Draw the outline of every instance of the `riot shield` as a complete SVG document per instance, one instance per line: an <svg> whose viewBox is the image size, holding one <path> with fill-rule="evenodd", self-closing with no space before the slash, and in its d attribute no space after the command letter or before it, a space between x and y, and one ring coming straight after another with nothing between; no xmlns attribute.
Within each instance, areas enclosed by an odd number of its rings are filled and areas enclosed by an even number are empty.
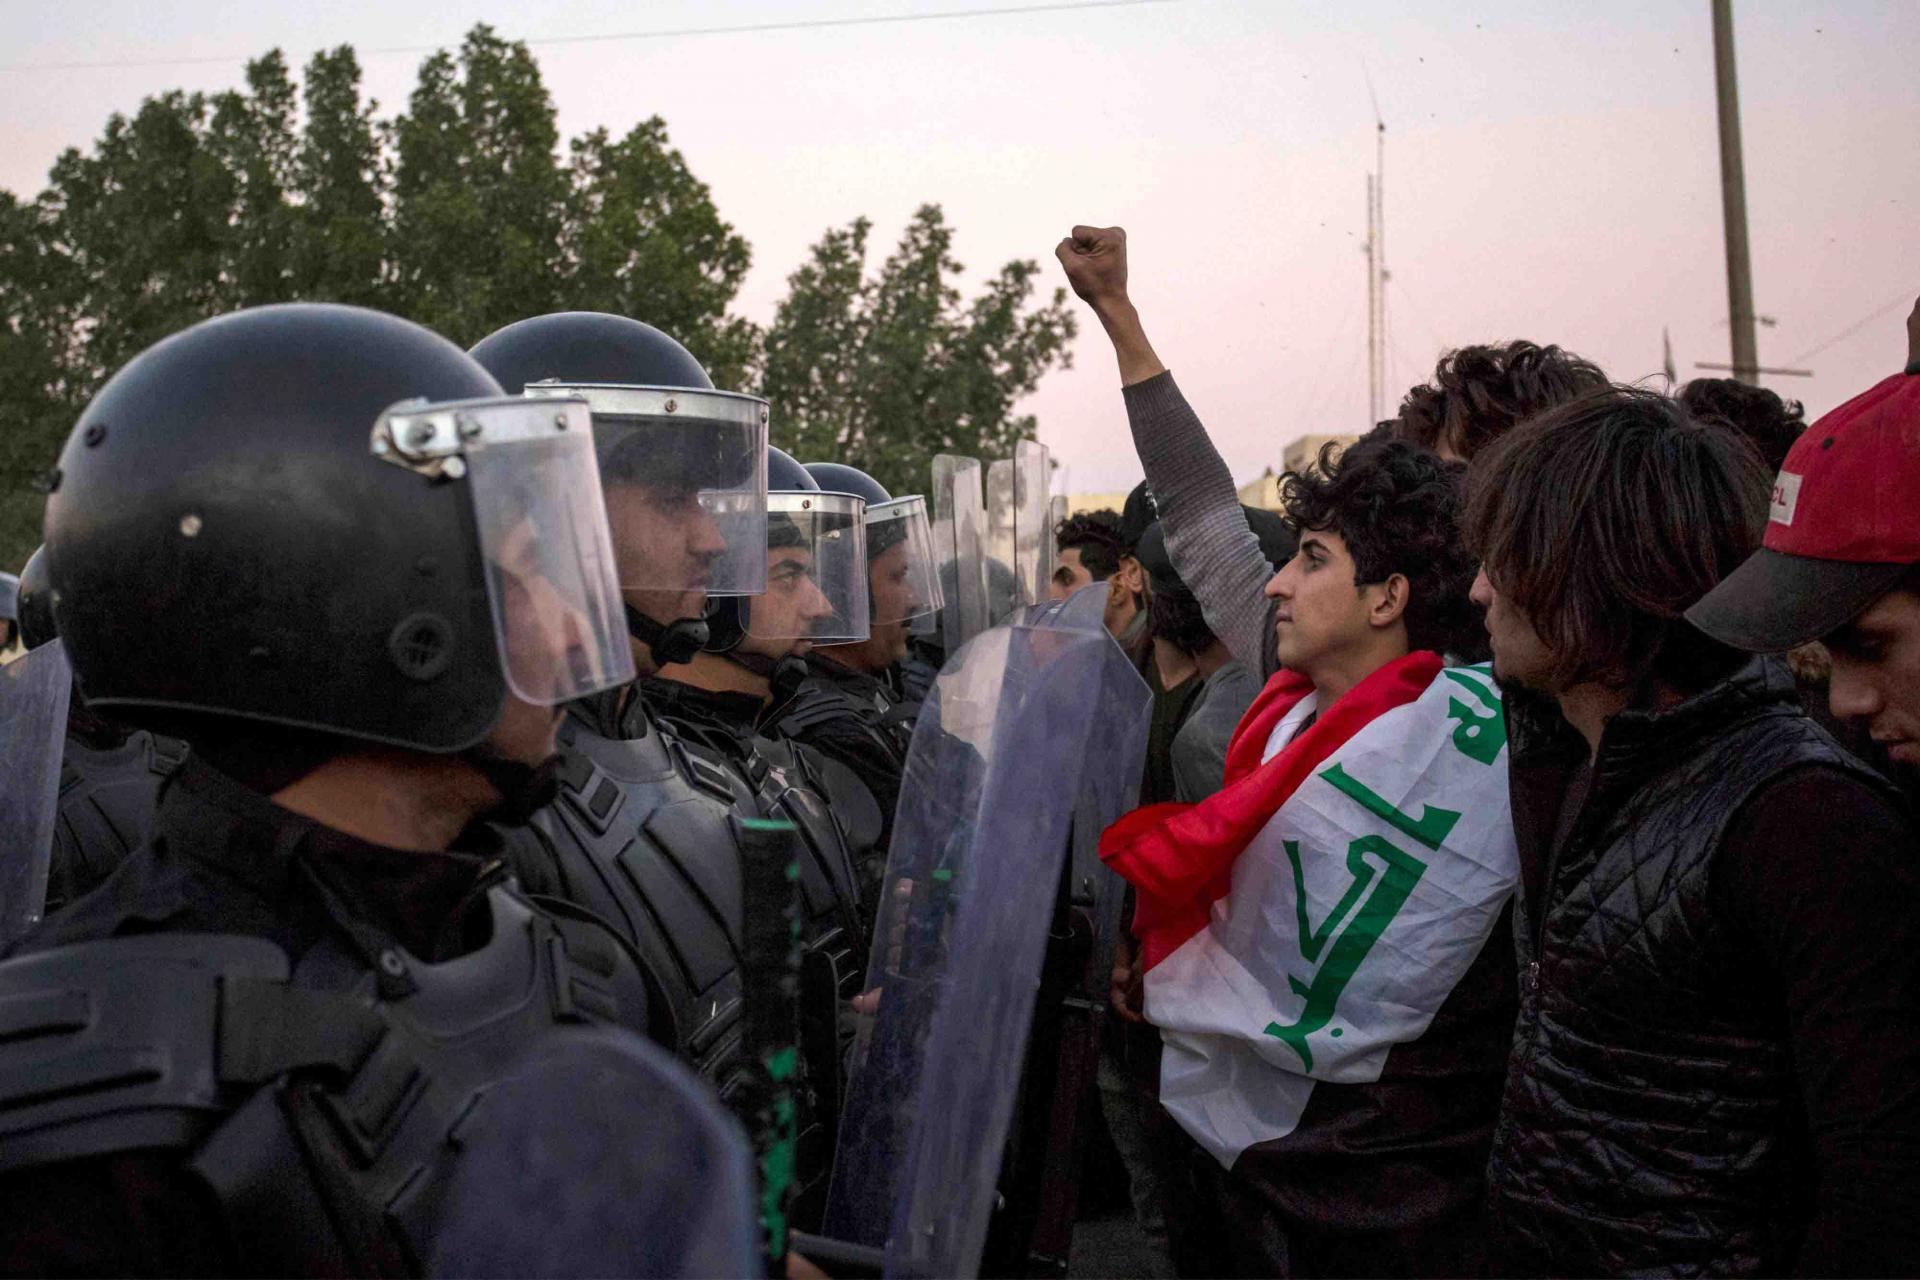
<svg viewBox="0 0 1920 1280"><path fill-rule="evenodd" d="M1092 613L1091 629L1069 601L1034 611L976 638L948 661L923 707L907 761L857 1037L827 1218L827 1234L856 1244L885 1247L887 1275L969 1275L978 1267L1034 1009L1036 985L1070 826L1084 819L1101 828L1125 809L1123 792L1136 783L1151 708L1148 688Z"/></svg>
<svg viewBox="0 0 1920 1280"><path fill-rule="evenodd" d="M985 530L981 466L977 459L942 454L934 457L932 472L933 524L936 560L944 599L941 615L941 631L947 653L952 653L989 626L983 559Z"/></svg>
<svg viewBox="0 0 1920 1280"><path fill-rule="evenodd" d="M1035 441L1017 441L1014 460L1014 566L1019 605L1030 607L1049 599L1048 585L1055 561L1054 537L1049 496L1051 465L1049 450Z"/></svg>
<svg viewBox="0 0 1920 1280"><path fill-rule="evenodd" d="M991 624L996 626L1008 619L1020 604L1019 576L1015 568L1017 561L1016 513L1018 505L1015 462L1009 458L990 462L986 475L986 536L984 549L986 562L988 618Z"/></svg>
<svg viewBox="0 0 1920 1280"><path fill-rule="evenodd" d="M12 942L41 917L45 900L72 677L64 645L54 640L0 668L0 806L0 947Z"/></svg>
<svg viewBox="0 0 1920 1280"><path fill-rule="evenodd" d="M1099 1008L1105 1007L1113 960L1121 929L1126 883L1101 860L1098 852L1099 836L1114 819L1136 807L1146 747L1144 731L1133 757L1136 767L1088 776L1077 794L1068 851L1072 906L1086 917L1092 932L1092 948L1078 993ZM1105 583L1093 583L1063 600L1037 606L1028 611L1028 625L1060 627L1104 634ZM1101 712L1095 723L1106 724L1125 719L1125 707L1117 705Z"/></svg>

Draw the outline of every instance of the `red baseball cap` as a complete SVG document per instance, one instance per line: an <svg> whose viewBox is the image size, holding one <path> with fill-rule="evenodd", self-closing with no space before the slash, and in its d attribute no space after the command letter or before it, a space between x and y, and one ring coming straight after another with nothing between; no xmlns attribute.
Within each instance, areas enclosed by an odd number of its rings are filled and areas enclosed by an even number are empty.
<svg viewBox="0 0 1920 1280"><path fill-rule="evenodd" d="M1793 443L1775 482L1763 547L1686 612L1687 620L1706 634L1738 649L1774 653L1816 640L1839 629L1893 587L1920 561L1920 375L1895 374L1816 421Z"/></svg>

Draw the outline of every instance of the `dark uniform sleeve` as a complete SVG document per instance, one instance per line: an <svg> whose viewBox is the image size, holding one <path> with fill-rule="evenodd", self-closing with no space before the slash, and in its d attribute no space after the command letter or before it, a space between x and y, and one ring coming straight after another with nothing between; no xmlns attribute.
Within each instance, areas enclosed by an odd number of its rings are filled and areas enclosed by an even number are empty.
<svg viewBox="0 0 1920 1280"><path fill-rule="evenodd" d="M1753 940L1781 988L1813 1152L1814 1217L1798 1266L1800 1273L1823 1275L1913 1275L1920 1272L1920 848L1913 827L1892 803L1862 782L1835 769L1812 767L1793 772L1757 795L1735 819L1714 865L1713 906Z"/></svg>

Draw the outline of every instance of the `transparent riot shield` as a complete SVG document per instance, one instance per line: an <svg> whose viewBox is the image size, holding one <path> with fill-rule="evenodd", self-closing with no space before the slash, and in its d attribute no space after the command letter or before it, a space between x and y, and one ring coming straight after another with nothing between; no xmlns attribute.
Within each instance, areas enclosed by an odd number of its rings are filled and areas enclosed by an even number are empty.
<svg viewBox="0 0 1920 1280"><path fill-rule="evenodd" d="M985 515L982 493L982 468L977 459L942 454L935 457L932 466L933 527L936 558L944 602L941 611L941 631L946 652L951 654L989 626L984 559Z"/></svg>
<svg viewBox="0 0 1920 1280"><path fill-rule="evenodd" d="M1013 569L1019 606L1037 605L1049 599L1048 585L1055 558L1049 489L1051 481L1051 463L1048 450L1035 441L1018 441L1013 461L1014 543Z"/></svg>
<svg viewBox="0 0 1920 1280"><path fill-rule="evenodd" d="M1099 859L1099 836L1114 819L1136 807L1146 750L1146 734L1143 726L1133 756L1134 766L1087 777L1077 795L1068 849L1072 906L1084 915L1091 928L1091 948L1078 991L1096 1009L1105 1009L1114 957L1123 923L1126 882ZM1105 583L1094 583L1061 600L1029 609L1028 625L1061 627L1104 635ZM1126 707L1117 705L1101 713L1096 723L1125 722ZM1114 682L1120 688L1126 688L1125 681Z"/></svg>
<svg viewBox="0 0 1920 1280"><path fill-rule="evenodd" d="M64 645L53 640L0 668L0 806L0 947L10 943L41 917L45 900L72 677Z"/></svg>
<svg viewBox="0 0 1920 1280"><path fill-rule="evenodd" d="M1018 559L1016 469L1015 460L1004 459L991 462L986 474L986 536L985 545L988 615L990 624L996 626L1007 619L1021 603L1018 574L1015 567Z"/></svg>
<svg viewBox="0 0 1920 1280"><path fill-rule="evenodd" d="M889 1276L960 1276L977 1272L1033 1014L1038 975L1070 827L1085 821L1102 828L1125 809L1124 793L1137 779L1151 705L1147 687L1107 633L1060 602L979 636L948 660L923 708L908 757L858 1030L826 1223L827 1235L884 1249Z"/></svg>

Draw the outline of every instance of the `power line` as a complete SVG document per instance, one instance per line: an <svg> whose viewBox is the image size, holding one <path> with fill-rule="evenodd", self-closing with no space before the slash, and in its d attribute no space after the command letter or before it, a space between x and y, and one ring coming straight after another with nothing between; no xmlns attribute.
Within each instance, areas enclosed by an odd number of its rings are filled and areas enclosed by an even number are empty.
<svg viewBox="0 0 1920 1280"><path fill-rule="evenodd" d="M1889 312L1909 303L1920 291L1910 287L1890 301L1853 324L1838 334L1805 352L1791 358L1788 363L1792 365L1801 365L1811 358L1852 337Z"/></svg>
<svg viewBox="0 0 1920 1280"><path fill-rule="evenodd" d="M1065 2L1030 4L1010 7L951 10L897 15L795 20L725 26L695 27L612 33L530 37L521 42L530 46L575 44L823 29L1127 7L1177 2L1173 0L1069 0ZM249 54L194 57L0 65L0 73L122 69L235 63L247 61ZM442 43L356 50L361 57L432 53L448 47Z"/></svg>

